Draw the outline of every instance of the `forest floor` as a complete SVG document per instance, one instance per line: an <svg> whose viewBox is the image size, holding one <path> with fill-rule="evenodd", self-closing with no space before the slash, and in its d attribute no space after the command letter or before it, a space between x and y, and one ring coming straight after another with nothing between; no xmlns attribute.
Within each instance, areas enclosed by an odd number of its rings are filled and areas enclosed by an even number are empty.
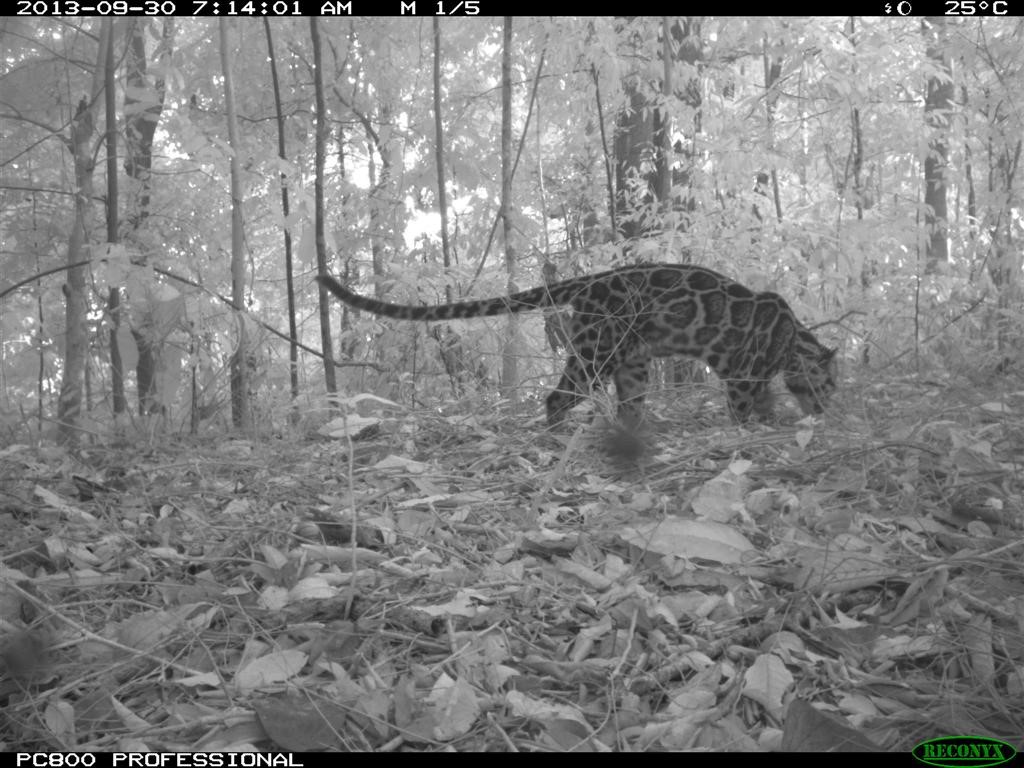
<svg viewBox="0 0 1024 768"><path fill-rule="evenodd" d="M1024 392L984 393L937 380L910 379L865 384L820 419L745 428L729 425L719 398L700 392L656 409L642 444L614 439L579 415L573 429L547 433L538 419L422 412L388 416L350 439L354 424L337 420L301 439L172 439L65 450L17 445L0 450L0 748L11 750L350 750L417 751L908 750L924 739L981 734L1024 746L1024 503Z"/></svg>

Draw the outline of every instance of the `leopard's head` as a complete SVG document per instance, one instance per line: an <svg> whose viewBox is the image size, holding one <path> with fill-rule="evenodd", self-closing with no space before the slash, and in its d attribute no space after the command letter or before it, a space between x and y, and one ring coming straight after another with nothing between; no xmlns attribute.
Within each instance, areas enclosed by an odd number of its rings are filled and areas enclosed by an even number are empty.
<svg viewBox="0 0 1024 768"><path fill-rule="evenodd" d="M838 376L838 364L836 358L836 350L821 346L812 336L809 341L801 334L791 365L784 373L784 383L797 400L804 413L809 415L822 413L828 401L835 389Z"/></svg>

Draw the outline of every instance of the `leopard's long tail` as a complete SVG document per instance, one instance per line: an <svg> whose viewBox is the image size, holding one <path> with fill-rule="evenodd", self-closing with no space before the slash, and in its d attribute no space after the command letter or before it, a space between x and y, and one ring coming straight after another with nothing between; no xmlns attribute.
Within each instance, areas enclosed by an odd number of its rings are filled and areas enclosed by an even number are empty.
<svg viewBox="0 0 1024 768"><path fill-rule="evenodd" d="M375 314L398 319L432 321L516 313L566 303L568 299L559 295L560 284L523 291L504 297L479 300L473 300L433 306L422 306L395 304L360 295L351 291L332 277L319 274L316 279L327 290L349 306Z"/></svg>

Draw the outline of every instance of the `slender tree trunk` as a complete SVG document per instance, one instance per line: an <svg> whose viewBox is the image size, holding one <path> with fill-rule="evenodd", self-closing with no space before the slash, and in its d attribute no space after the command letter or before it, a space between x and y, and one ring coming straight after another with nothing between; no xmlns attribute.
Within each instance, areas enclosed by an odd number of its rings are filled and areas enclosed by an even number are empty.
<svg viewBox="0 0 1024 768"><path fill-rule="evenodd" d="M684 150L682 167L673 175L673 185L679 195L685 195L682 205L684 211L691 214L697 209L696 197L689 191L692 184L694 162L699 153L698 149L703 119L701 85L699 70L703 56L702 24L700 19L686 17L678 20L671 28L674 37L679 41L675 59L684 63L688 72L688 77L678 86L684 103L694 111L691 125L692 139Z"/></svg>
<svg viewBox="0 0 1024 768"><path fill-rule="evenodd" d="M864 186L863 169L863 135L859 106L853 105L850 110L851 132L851 170L853 194L858 221L862 221L864 217L864 204L866 193ZM855 17L850 16L848 20L847 37L850 43L852 52L852 73L855 78L859 76L857 57L858 51L858 41L855 24Z"/></svg>
<svg viewBox="0 0 1024 768"><path fill-rule="evenodd" d="M620 228L618 221L618 208L616 202L618 197L613 169L615 146L610 147L605 126L605 118L601 95L600 80L596 66L591 64L591 73L595 90L595 103L603 157L606 180L606 189L608 197L608 210L612 236L612 240L619 240ZM583 242L589 244L590 240L587 236L587 230L595 231L597 227L587 225L582 238ZM571 231L567 225L566 229Z"/></svg>
<svg viewBox="0 0 1024 768"><path fill-rule="evenodd" d="M503 29L502 76L502 116L501 139L502 183L502 217L508 292L516 291L515 278L515 252L512 242L512 225L511 218L512 192L511 93L512 17L505 17ZM518 379L517 361L518 345L518 316L511 313L507 315L507 331L502 353L502 393L509 400L515 402Z"/></svg>
<svg viewBox="0 0 1024 768"><path fill-rule="evenodd" d="M367 172L370 190L368 197L370 242L371 246L371 264L372 274L376 277L383 275L383 266L381 252L381 232L383 228L381 224L381 203L377 196L382 185L378 185L377 176L377 162L375 154L375 146L368 133L367 148ZM374 280L374 294L379 300L384 298L382 280Z"/></svg>
<svg viewBox="0 0 1024 768"><path fill-rule="evenodd" d="M74 160L76 192L75 197L75 215L69 238L67 258L69 264L75 265L91 257L90 238L93 222L94 166L91 142L95 126L92 97L100 92L110 28L102 26L90 96L79 101L72 123L69 144ZM67 281L64 288L66 302L65 323L66 340L63 373L58 404L58 441L66 445L74 445L78 442L85 370L88 350L85 266L71 266L67 271Z"/></svg>
<svg viewBox="0 0 1024 768"><path fill-rule="evenodd" d="M976 193L973 171L973 158L970 140L964 139L964 176L967 187L967 226L969 237L972 243L976 241L978 234L978 215ZM971 127L968 122L969 102L967 87L961 85L961 104L964 122L963 131L965 137L969 137L971 133Z"/></svg>
<svg viewBox="0 0 1024 768"><path fill-rule="evenodd" d="M314 192L316 259L318 272L322 274L327 272L326 243L324 228L324 194L323 183L327 129L327 118L323 87L323 66L321 44L318 21L316 17L310 17L310 24L314 66L314 86L316 126L315 131L315 159ZM321 337L321 346L324 357L326 390L330 396L337 393L337 385L330 322L329 300L325 289L321 287L319 291L319 301Z"/></svg>
<svg viewBox="0 0 1024 768"><path fill-rule="evenodd" d="M997 347L1001 352L1018 345L1017 325L1015 320L1021 301L1021 286L1022 258L1020 246L1014 240L1015 222L1013 212L1018 205L1015 181L1022 154L1022 139L1004 134L1002 108L1000 104L990 118L993 124L990 135L997 138L990 143L989 199L999 201L999 209L991 212L988 233L991 244L990 273L998 291Z"/></svg>
<svg viewBox="0 0 1024 768"><path fill-rule="evenodd" d="M43 345L39 344L38 358L38 375L36 384L37 404L36 416L37 420L37 433L41 435L44 425L44 405L46 401L46 391L44 385L46 378L46 358ZM38 338L44 338L47 330L46 323L47 319L50 315L44 311L43 294L41 282L37 280L37 300ZM9 392L5 382L4 392ZM37 272L39 266L37 260Z"/></svg>
<svg viewBox="0 0 1024 768"><path fill-rule="evenodd" d="M439 19L435 16L432 21L433 33L433 103L435 123L435 159L442 245L442 257L446 275L445 292L446 301L450 303L454 298L451 282L449 278L452 261L451 248L448 235L448 209L445 176L445 140L443 128L441 90L441 35ZM467 361L460 334L453 330L450 324L432 327L431 332L438 344L439 354L448 374L454 396L461 397L465 391Z"/></svg>
<svg viewBox="0 0 1024 768"><path fill-rule="evenodd" d="M77 428L81 413L87 346L86 313L87 309L85 271L85 266L76 266L68 269L64 290L66 301L66 333L64 371L58 406L58 438L61 443L69 445L78 444ZM86 232L91 231L93 186L93 165L91 147L91 138L94 131L93 116L87 101L83 97L71 126L76 185L75 214L68 246L68 263L76 263L88 258L90 249Z"/></svg>
<svg viewBox="0 0 1024 768"><path fill-rule="evenodd" d="M934 65L943 73L944 77L931 76L928 81L925 108L925 122L930 135L927 154L924 161L925 191L925 219L928 235L926 254L926 272L933 272L940 263L948 262L948 249L947 240L948 218L946 186L945 176L948 162L948 148L947 141L950 111L952 106L953 84L949 58L945 51L946 42L945 19L941 17L929 17L923 22L922 31L928 44L927 55Z"/></svg>
<svg viewBox="0 0 1024 768"><path fill-rule="evenodd" d="M231 54L238 48L231 44L232 32L238 32L229 28L229 20L221 18L219 24L222 72L224 79L225 105L229 142L233 151L230 161L230 178L232 241L231 270L232 282L232 299L235 309L238 333L236 350L231 359L232 423L244 433L250 432L252 427L249 386L248 343L245 313L245 287L246 275L244 254L240 157L241 145L237 129Z"/></svg>
<svg viewBox="0 0 1024 768"><path fill-rule="evenodd" d="M289 325L289 366L292 407L290 418L292 425L297 424L299 419L298 404L299 389L298 370L298 336L296 316L292 243L289 218L290 208L288 180L286 174L282 171L280 178L282 215L284 223L283 232L288 321ZM287 160L285 140L285 123L281 103L280 87L270 23L268 18L264 17L264 26L273 88L278 142L278 156L283 161Z"/></svg>
<svg viewBox="0 0 1024 768"><path fill-rule="evenodd" d="M116 95L114 79L114 44L112 29L107 32L107 42L105 60L105 86L104 93L106 124L107 181L106 217L107 227L107 243L118 243L118 213L119 207L117 158L118 154L116 111ZM112 398L112 407L115 423L127 411L124 383L123 363L118 338L121 325L120 290L119 286L110 286L107 310L111 325L109 334ZM108 17L103 20L103 25L113 25L113 20Z"/></svg>
<svg viewBox="0 0 1024 768"><path fill-rule="evenodd" d="M339 356L344 359L353 357L359 345L358 335L346 333L352 328L352 316L358 316L358 312L352 309L346 304L342 303L340 309L340 331ZM339 121L337 129L337 137L336 141L338 162L338 179L343 188L347 188L348 172L346 158L347 136L344 122ZM341 267L341 278L345 284L352 284L358 281L359 275L358 266L350 255L342 260ZM341 205L343 211L347 209L351 193L346 192L342 194Z"/></svg>
<svg viewBox="0 0 1024 768"><path fill-rule="evenodd" d="M673 155L672 138L672 117L669 107L673 94L673 80L672 75L673 67L672 42L670 32L670 21L668 17L662 17L662 94L663 102L657 111L656 122L656 133L659 149L657 161L657 188L663 214L667 215L672 209L672 159Z"/></svg>
<svg viewBox="0 0 1024 768"><path fill-rule="evenodd" d="M447 275L452 263L448 235L448 213L444 167L444 138L442 116L441 89L441 36L439 20L435 16L432 21L434 50L433 65L433 101L435 117L435 157L438 192L438 205L440 214L443 262ZM453 302L453 295L450 283L446 280L446 302Z"/></svg>
<svg viewBox="0 0 1024 768"><path fill-rule="evenodd" d="M774 129L776 108L780 94L776 84L781 74L782 64L780 60L769 54L767 35L762 38L764 74L766 95L765 103L766 115L767 149L769 154L774 154ZM777 171L773 163L767 173L771 181L776 218L781 222L783 217L777 179ZM754 214L760 219L759 214L755 207Z"/></svg>

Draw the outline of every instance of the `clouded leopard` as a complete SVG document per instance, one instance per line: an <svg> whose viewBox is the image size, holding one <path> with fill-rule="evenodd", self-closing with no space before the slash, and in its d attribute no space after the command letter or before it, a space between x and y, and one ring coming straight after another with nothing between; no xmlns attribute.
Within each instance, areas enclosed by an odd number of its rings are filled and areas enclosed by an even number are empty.
<svg viewBox="0 0 1024 768"><path fill-rule="evenodd" d="M572 350L559 383L546 399L548 424L557 425L592 385L611 377L618 393L620 418L629 425L638 421L652 358L679 354L701 359L724 381L730 410L738 422L746 421L753 411L764 418L771 414L773 404L768 382L778 372L806 414L820 414L834 389L837 375L835 351L820 344L813 334L799 322L784 298L772 292L756 292L710 269L694 265L646 264L613 269L495 298L431 306L397 305L355 294L329 276L317 276L318 283L348 305L376 314L404 320L439 321L513 313L560 305L571 305L573 311L569 325Z"/></svg>

